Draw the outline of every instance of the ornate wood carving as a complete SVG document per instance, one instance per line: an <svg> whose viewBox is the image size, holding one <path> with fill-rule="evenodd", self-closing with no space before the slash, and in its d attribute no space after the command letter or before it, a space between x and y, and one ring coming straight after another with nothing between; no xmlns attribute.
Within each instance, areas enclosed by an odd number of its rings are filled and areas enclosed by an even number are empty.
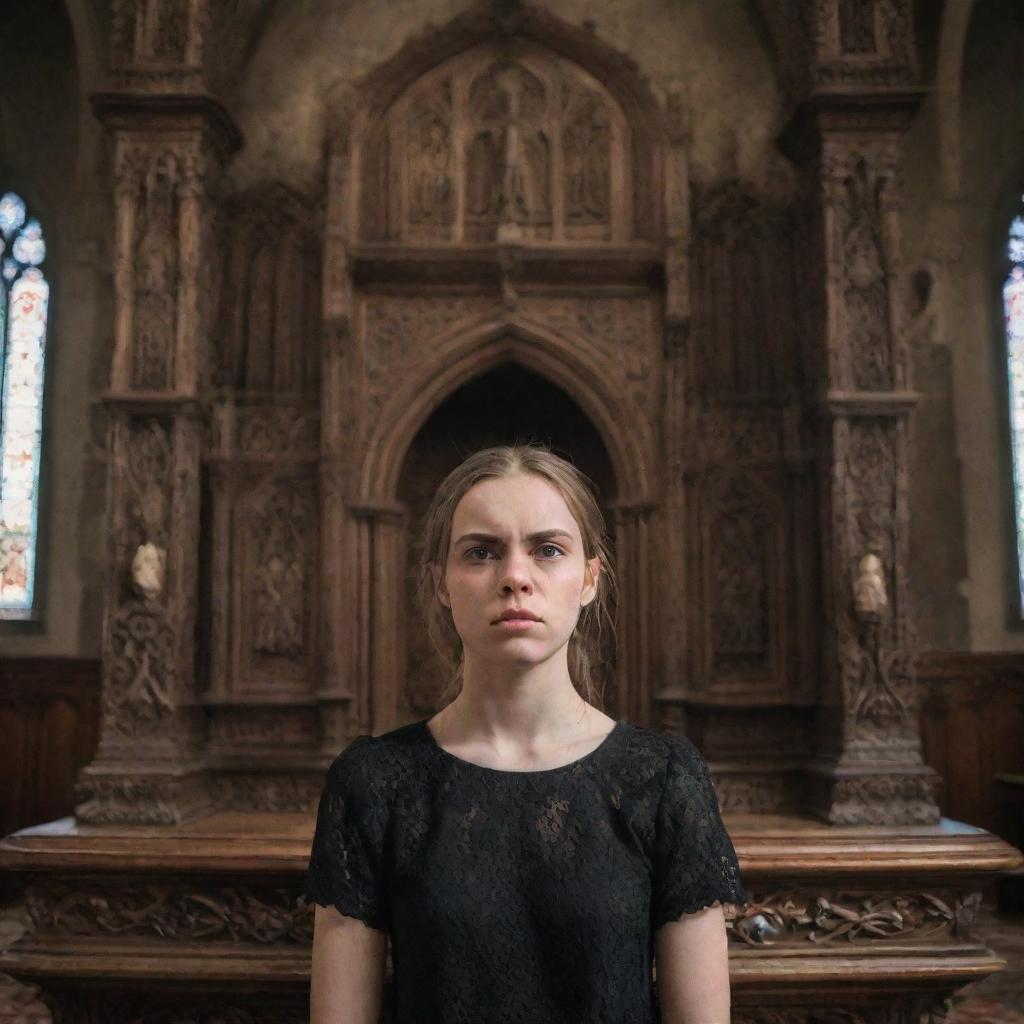
<svg viewBox="0 0 1024 1024"><path fill-rule="evenodd" d="M280 757L266 756L267 770L262 773L221 770L212 784L218 806L234 811L278 813L299 812L309 813L315 811L323 786L323 770L285 773L281 768ZM236 752L247 749L237 743L232 747ZM312 746L304 735L304 747L308 749Z"/></svg>
<svg viewBox="0 0 1024 1024"><path fill-rule="evenodd" d="M800 273L805 286L799 329L809 392L819 400L818 475L823 551L821 585L824 596L823 681L819 722L819 758L808 773L810 806L833 822L931 822L939 818L933 795L934 774L922 764L911 660L913 631L907 604L908 506L906 420L916 398L908 391L907 358L891 288L900 271L898 180L900 138L916 102L912 17L908 0L869 4L854 0L823 0L802 6L762 0L761 6L784 57L783 77L792 98L802 104L784 138L803 173L804 186L800 215Z"/></svg>
<svg viewBox="0 0 1024 1024"><path fill-rule="evenodd" d="M711 691L744 682L748 686L766 683L773 692L785 691L785 660L782 652L787 649L785 545L784 504L779 494L752 473L723 474L706 482L701 544L704 560L704 576L701 605L706 609L702 634L706 655L705 670L706 688Z"/></svg>
<svg viewBox="0 0 1024 1024"><path fill-rule="evenodd" d="M854 1009L844 1009L833 1007L778 1009L759 1009L737 1008L731 1016L735 1024L942 1024L952 1006L951 1000L943 995L928 994L905 999L901 1005L885 1007L870 1006Z"/></svg>
<svg viewBox="0 0 1024 1024"><path fill-rule="evenodd" d="M238 1006L274 1008L273 1020L290 1020L293 1009L307 1009L312 909L297 898L308 858L311 811L301 814L218 814L200 823L136 830L131 836L109 825L80 830L69 822L24 832L0 841L0 867L23 881L34 927L5 954L5 968L20 979L44 978L49 1005L67 1008L71 1020L112 1021L189 1020L194 1009L198 1020L248 1020L231 1016ZM1019 855L994 837L955 823L911 830L843 829L778 815L766 822L748 818L729 823L751 899L745 908L726 908L735 1015L767 1020L916 1022L921 997L944 998L962 982L991 973L1000 963L973 926L981 889L997 874L1020 863Z"/></svg>
<svg viewBox="0 0 1024 1024"><path fill-rule="evenodd" d="M135 339L133 348L132 386L138 388L160 389L167 386L173 375L174 344L177 330L178 248L176 238L178 226L177 161L174 153L155 153L140 176L141 195L136 206L138 219L136 238L131 254L133 270L132 306L134 317ZM139 153L121 154L125 160L140 157Z"/></svg>
<svg viewBox="0 0 1024 1024"><path fill-rule="evenodd" d="M765 947L841 944L845 947L867 942L877 945L887 942L930 943L971 942L974 917L981 900L981 892L964 894L953 891L884 893L832 890L827 895L803 890L752 894L752 900L740 916L729 919L730 940L746 945Z"/></svg>
<svg viewBox="0 0 1024 1024"><path fill-rule="evenodd" d="M913 34L913 10L909 0L819 0L796 4L781 0L757 0L776 45L783 84L791 99L798 101L844 88L901 87L913 84L917 76L917 62Z"/></svg>
<svg viewBox="0 0 1024 1024"><path fill-rule="evenodd" d="M244 392L317 395L320 382L319 322L318 309L319 278L313 215L305 198L281 186L271 186L231 197L225 205L225 218L228 222L225 290L220 320L217 383Z"/></svg>
<svg viewBox="0 0 1024 1024"><path fill-rule="evenodd" d="M138 935L178 942L225 941L264 944L309 944L313 936L312 908L298 903L291 888L238 886L224 887L185 885L155 882L140 886L92 882L56 885L29 891L26 905L34 926L44 934L58 936L90 936L105 938Z"/></svg>
<svg viewBox="0 0 1024 1024"><path fill-rule="evenodd" d="M636 236L632 134L626 116L602 84L582 68L538 47L523 45L510 52L506 47L486 45L463 52L422 77L384 112L384 126L367 134L364 175L368 181L398 182L398 188L364 190L363 238L403 242L422 240L451 243L495 241L625 241Z"/></svg>
<svg viewBox="0 0 1024 1024"><path fill-rule="evenodd" d="M207 362L212 311L203 271L214 250L209 218L217 170L236 138L220 107L205 97L163 96L150 103L146 96L101 94L93 102L113 134L115 179L115 350L112 368L108 441L110 566L103 644L103 717L99 756L80 776L77 815L84 820L175 822L209 808L201 759L201 721L195 705L195 639L200 517L199 472L202 441L198 396ZM136 44L146 46L146 60L162 55L180 68L191 58L175 49L178 38L172 3L137 8L144 21L133 21Z"/></svg>

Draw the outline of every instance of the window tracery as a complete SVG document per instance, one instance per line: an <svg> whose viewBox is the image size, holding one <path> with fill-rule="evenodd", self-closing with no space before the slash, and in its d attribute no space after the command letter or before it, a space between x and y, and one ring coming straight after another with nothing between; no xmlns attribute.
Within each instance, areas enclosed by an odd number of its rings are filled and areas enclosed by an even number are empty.
<svg viewBox="0 0 1024 1024"><path fill-rule="evenodd" d="M1024 194L1020 207L1010 226L1007 250L1009 271L1002 288L1004 308L1007 354L1011 448L1013 467L1015 528L1017 543L1018 593L1018 611L1024 618Z"/></svg>
<svg viewBox="0 0 1024 1024"><path fill-rule="evenodd" d="M35 593L44 364L49 286L41 267L47 251L40 222L29 215L25 201L13 191L0 196L0 618L23 619L32 618Z"/></svg>

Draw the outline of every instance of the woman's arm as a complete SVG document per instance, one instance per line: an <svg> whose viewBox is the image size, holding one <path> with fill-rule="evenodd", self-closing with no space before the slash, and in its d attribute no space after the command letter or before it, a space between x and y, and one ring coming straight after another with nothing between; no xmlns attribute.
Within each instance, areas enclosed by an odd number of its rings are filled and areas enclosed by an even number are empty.
<svg viewBox="0 0 1024 1024"><path fill-rule="evenodd" d="M730 1024L730 993L727 936L724 914L721 906L715 905L661 925L655 935L657 989L663 1024Z"/></svg>
<svg viewBox="0 0 1024 1024"><path fill-rule="evenodd" d="M360 919L343 915L334 908L317 905L315 909L310 996L310 1024L378 1024L382 1007L387 938L386 932L368 926Z"/></svg>

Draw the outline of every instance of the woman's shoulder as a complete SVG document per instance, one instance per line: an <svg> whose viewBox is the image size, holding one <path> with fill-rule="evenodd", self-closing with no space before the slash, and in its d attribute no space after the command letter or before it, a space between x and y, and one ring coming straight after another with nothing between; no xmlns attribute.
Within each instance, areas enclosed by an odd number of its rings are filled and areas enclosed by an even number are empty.
<svg viewBox="0 0 1024 1024"><path fill-rule="evenodd" d="M421 756L425 745L421 723L414 722L377 735L359 734L348 743L335 758L329 770L333 773L371 776L379 782L390 781L408 772Z"/></svg>
<svg viewBox="0 0 1024 1024"><path fill-rule="evenodd" d="M681 734L660 731L641 725L625 722L624 741L620 747L623 764L632 776L654 779L664 782L669 772L700 773L706 766L706 761L697 746L689 739Z"/></svg>
<svg viewBox="0 0 1024 1024"><path fill-rule="evenodd" d="M684 735L657 730L630 722L625 722L627 734L627 744L633 751L644 751L664 758L673 757L685 760L702 759L702 755L696 745Z"/></svg>

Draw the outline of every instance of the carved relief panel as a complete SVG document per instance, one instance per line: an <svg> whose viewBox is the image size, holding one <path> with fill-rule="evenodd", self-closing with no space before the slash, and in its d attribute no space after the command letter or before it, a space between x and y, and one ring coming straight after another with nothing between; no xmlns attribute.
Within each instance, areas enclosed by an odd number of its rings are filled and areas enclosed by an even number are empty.
<svg viewBox="0 0 1024 1024"><path fill-rule="evenodd" d="M423 76L389 108L379 130L370 132L365 150L366 180L387 185L365 190L362 217L364 238L394 242L579 241L623 242L637 235L633 193L636 181L650 189L652 175L646 162L637 177L629 121L603 86L580 67L540 49L483 46L462 54Z"/></svg>
<svg viewBox="0 0 1024 1024"><path fill-rule="evenodd" d="M691 690L705 699L807 702L813 696L815 651L813 577L816 506L812 473L814 448L801 429L804 371L797 354L796 310L799 306L794 218L787 209L767 205L733 183L695 197L692 281L694 304L687 455L690 502L694 510L690 559L698 599L691 605L689 642L693 650Z"/></svg>
<svg viewBox="0 0 1024 1024"><path fill-rule="evenodd" d="M315 462L319 436L317 415L291 403L250 404L227 398L215 407L210 466L208 527L211 531L210 577L205 585L211 602L211 663L209 692L213 701L245 698L270 701L290 695L309 697L316 684L317 649L319 524L318 487L310 465Z"/></svg>

